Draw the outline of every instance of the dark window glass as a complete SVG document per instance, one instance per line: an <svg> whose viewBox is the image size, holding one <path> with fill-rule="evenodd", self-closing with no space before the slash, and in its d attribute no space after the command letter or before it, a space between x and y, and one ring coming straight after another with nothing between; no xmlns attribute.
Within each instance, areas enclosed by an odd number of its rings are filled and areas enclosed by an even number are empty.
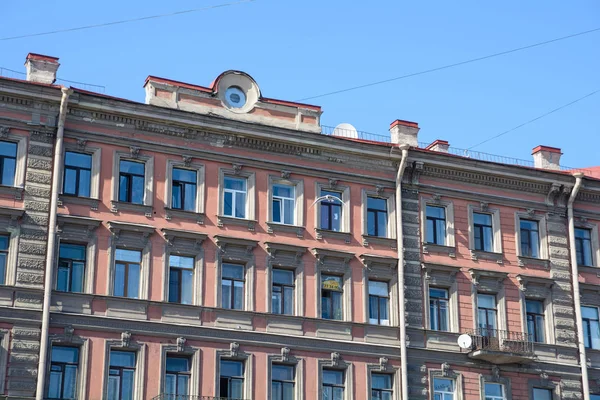
<svg viewBox="0 0 600 400"><path fill-rule="evenodd" d="M67 151L65 154L63 185L63 194L84 197L90 197L92 156L88 154Z"/></svg>
<svg viewBox="0 0 600 400"><path fill-rule="evenodd" d="M172 202L171 207L174 209L179 209L187 211L196 211L197 176L197 171L178 168L173 168L172 173Z"/></svg>
<svg viewBox="0 0 600 400"><path fill-rule="evenodd" d="M290 185L274 184L272 188L273 192L272 197L272 216L273 222L290 225L294 224L295 202L295 187Z"/></svg>
<svg viewBox="0 0 600 400"><path fill-rule="evenodd" d="M534 300L526 300L526 309L527 323L528 333L532 341L537 342L543 343L545 340L545 333L544 310L544 305L542 301Z"/></svg>
<svg viewBox="0 0 600 400"><path fill-rule="evenodd" d="M551 389L537 388L533 388L533 399L531 400L552 400L553 398L553 393Z"/></svg>
<svg viewBox="0 0 600 400"><path fill-rule="evenodd" d="M14 182L16 169L16 162L17 144L12 142L0 141L0 185L7 186L14 186Z"/></svg>
<svg viewBox="0 0 600 400"><path fill-rule="evenodd" d="M587 229L579 228L575 228L575 244L576 248L577 264L581 266L593 266L593 260L591 240L591 230Z"/></svg>
<svg viewBox="0 0 600 400"><path fill-rule="evenodd" d="M478 327L482 336L486 336L495 337L496 335L497 318L496 299L494 295L484 294L477 294L478 320Z"/></svg>
<svg viewBox="0 0 600 400"><path fill-rule="evenodd" d="M77 394L78 364L79 362L79 348L75 347L59 346L52 346L51 355L51 362L48 380L48 390L47 399L77 399Z"/></svg>
<svg viewBox="0 0 600 400"><path fill-rule="evenodd" d="M371 376L371 400L393 400L392 376L388 374L372 373Z"/></svg>
<svg viewBox="0 0 600 400"><path fill-rule="evenodd" d="M272 312L277 314L294 315L294 272L290 270L278 269L272 269Z"/></svg>
<svg viewBox="0 0 600 400"><path fill-rule="evenodd" d="M241 265L225 263L222 266L222 277L221 281L222 307L228 309L236 309L240 310L244 309L244 297L245 275L245 267Z"/></svg>
<svg viewBox="0 0 600 400"><path fill-rule="evenodd" d="M343 280L341 277L328 275L321 275L321 296L322 318L326 319L341 320L343 319L343 308L342 304L343 294Z"/></svg>
<svg viewBox="0 0 600 400"><path fill-rule="evenodd" d="M492 216L489 214L473 213L473 217L474 239L475 250L479 250L483 251L492 252L493 250L493 237Z"/></svg>
<svg viewBox="0 0 600 400"><path fill-rule="evenodd" d="M520 236L521 256L539 258L539 247L540 243L538 222L530 220L520 220Z"/></svg>
<svg viewBox="0 0 600 400"><path fill-rule="evenodd" d="M0 284L5 284L6 280L6 271L8 254L10 239L9 235L0 235Z"/></svg>
<svg viewBox="0 0 600 400"><path fill-rule="evenodd" d="M332 196L336 199L329 200L325 199L320 202L320 228L326 230L337 231L341 231L342 204L337 198L341 200L342 194L339 192L335 192L321 189L320 196Z"/></svg>
<svg viewBox="0 0 600 400"><path fill-rule="evenodd" d="M431 206L427 205L426 208L426 242L431 244L446 245L446 215L444 207Z"/></svg>
<svg viewBox="0 0 600 400"><path fill-rule="evenodd" d="M271 372L271 398L274 400L294 400L294 374L295 376L294 366L273 364Z"/></svg>
<svg viewBox="0 0 600 400"><path fill-rule="evenodd" d="M323 400L344 400L344 372L337 370L333 370L323 369L322 374L323 379L322 382L322 396Z"/></svg>
<svg viewBox="0 0 600 400"><path fill-rule="evenodd" d="M484 388L484 394L485 400L505 400L504 391L504 385L497 383L492 383L486 382Z"/></svg>
<svg viewBox="0 0 600 400"><path fill-rule="evenodd" d="M439 378L435 377L433 380L433 385L434 393L433 400L454 400L455 384L454 380L445 378Z"/></svg>
<svg viewBox="0 0 600 400"><path fill-rule="evenodd" d="M387 209L387 202L385 199L373 197L367 197L367 232L369 236L387 237L387 218L388 214Z"/></svg>
<svg viewBox="0 0 600 400"><path fill-rule="evenodd" d="M368 281L369 299L369 324L388 325L390 324L389 315L389 288L387 282L375 281Z"/></svg>
<svg viewBox="0 0 600 400"><path fill-rule="evenodd" d="M60 291L71 292L83 292L83 287L85 270L86 256L86 246L66 243L61 243L59 250L59 260L58 264L56 289Z"/></svg>
<svg viewBox="0 0 600 400"><path fill-rule="evenodd" d="M240 361L220 360L220 392L219 394L221 398L234 399L240 399L244 398L244 363Z"/></svg>
<svg viewBox="0 0 600 400"><path fill-rule="evenodd" d="M193 298L194 276L194 258L175 255L169 255L169 302L185 304L192 304Z"/></svg>
<svg viewBox="0 0 600 400"><path fill-rule="evenodd" d="M133 400L134 396L135 370L136 358L136 354L130 351L112 350L110 352L110 360L107 397L108 400Z"/></svg>
<svg viewBox="0 0 600 400"><path fill-rule="evenodd" d="M145 191L145 164L142 162L137 162L125 160L120 160L119 185L119 201L137 204L143 204Z"/></svg>
<svg viewBox="0 0 600 400"><path fill-rule="evenodd" d="M191 373L190 368L190 362L189 358L185 357L167 356L166 362L165 383L165 388L164 393L167 395L165 400L186 400L189 393L189 385Z"/></svg>
<svg viewBox="0 0 600 400"><path fill-rule="evenodd" d="M113 294L116 296L135 298L139 298L139 291L141 263L141 251L118 249L116 251L115 260L114 287Z"/></svg>
<svg viewBox="0 0 600 400"><path fill-rule="evenodd" d="M599 311L597 307L588 307L585 306L581 307L582 315L584 343L585 347L595 349L600 349L600 330Z"/></svg>
<svg viewBox="0 0 600 400"><path fill-rule="evenodd" d="M430 329L438 331L449 331L449 316L448 311L449 297L447 289L433 288L429 288L430 314Z"/></svg>

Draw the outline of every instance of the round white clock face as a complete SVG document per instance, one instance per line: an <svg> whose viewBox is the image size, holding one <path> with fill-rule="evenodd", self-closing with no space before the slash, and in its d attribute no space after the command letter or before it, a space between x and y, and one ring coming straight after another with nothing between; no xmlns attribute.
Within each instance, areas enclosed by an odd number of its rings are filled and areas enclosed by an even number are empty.
<svg viewBox="0 0 600 400"><path fill-rule="evenodd" d="M461 347L463 349L467 349L471 348L472 344L472 339L470 335L466 334L463 334L459 336L457 341L460 348Z"/></svg>

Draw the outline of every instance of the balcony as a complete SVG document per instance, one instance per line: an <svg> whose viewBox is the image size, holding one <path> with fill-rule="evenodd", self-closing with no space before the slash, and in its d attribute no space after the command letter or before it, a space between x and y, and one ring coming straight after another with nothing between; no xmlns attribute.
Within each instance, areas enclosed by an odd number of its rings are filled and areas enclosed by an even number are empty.
<svg viewBox="0 0 600 400"><path fill-rule="evenodd" d="M189 395L180 395L166 394L162 394L153 398L152 400L245 400L243 399L224 397L207 396Z"/></svg>
<svg viewBox="0 0 600 400"><path fill-rule="evenodd" d="M525 333L516 332L494 329L479 328L473 331L467 333L472 337L472 346L468 355L470 358L487 361L494 364L526 363L530 363L534 361L534 354L533 343L529 335Z"/></svg>

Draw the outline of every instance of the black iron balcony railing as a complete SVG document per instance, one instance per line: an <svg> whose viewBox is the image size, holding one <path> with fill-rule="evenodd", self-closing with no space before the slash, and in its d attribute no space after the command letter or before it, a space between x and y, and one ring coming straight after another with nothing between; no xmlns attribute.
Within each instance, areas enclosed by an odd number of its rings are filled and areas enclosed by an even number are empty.
<svg viewBox="0 0 600 400"><path fill-rule="evenodd" d="M187 395L160 394L151 400L245 400L240 398L221 397L209 396Z"/></svg>
<svg viewBox="0 0 600 400"><path fill-rule="evenodd" d="M518 354L525 356L532 356L534 353L533 342L528 334L519 332L513 332L504 330L484 328L479 328L469 333L473 340L472 351L480 350L502 352Z"/></svg>

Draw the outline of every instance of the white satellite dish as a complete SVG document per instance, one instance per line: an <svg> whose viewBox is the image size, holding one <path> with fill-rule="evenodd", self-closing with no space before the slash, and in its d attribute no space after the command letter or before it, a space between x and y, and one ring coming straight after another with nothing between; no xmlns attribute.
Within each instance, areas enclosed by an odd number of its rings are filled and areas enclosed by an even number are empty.
<svg viewBox="0 0 600 400"><path fill-rule="evenodd" d="M334 128L333 132L333 136L337 136L349 138L358 138L358 133L355 127L348 123L341 123Z"/></svg>
<svg viewBox="0 0 600 400"><path fill-rule="evenodd" d="M462 334L458 337L457 341L460 348L465 349L471 349L472 345L472 339L470 335L466 334Z"/></svg>

